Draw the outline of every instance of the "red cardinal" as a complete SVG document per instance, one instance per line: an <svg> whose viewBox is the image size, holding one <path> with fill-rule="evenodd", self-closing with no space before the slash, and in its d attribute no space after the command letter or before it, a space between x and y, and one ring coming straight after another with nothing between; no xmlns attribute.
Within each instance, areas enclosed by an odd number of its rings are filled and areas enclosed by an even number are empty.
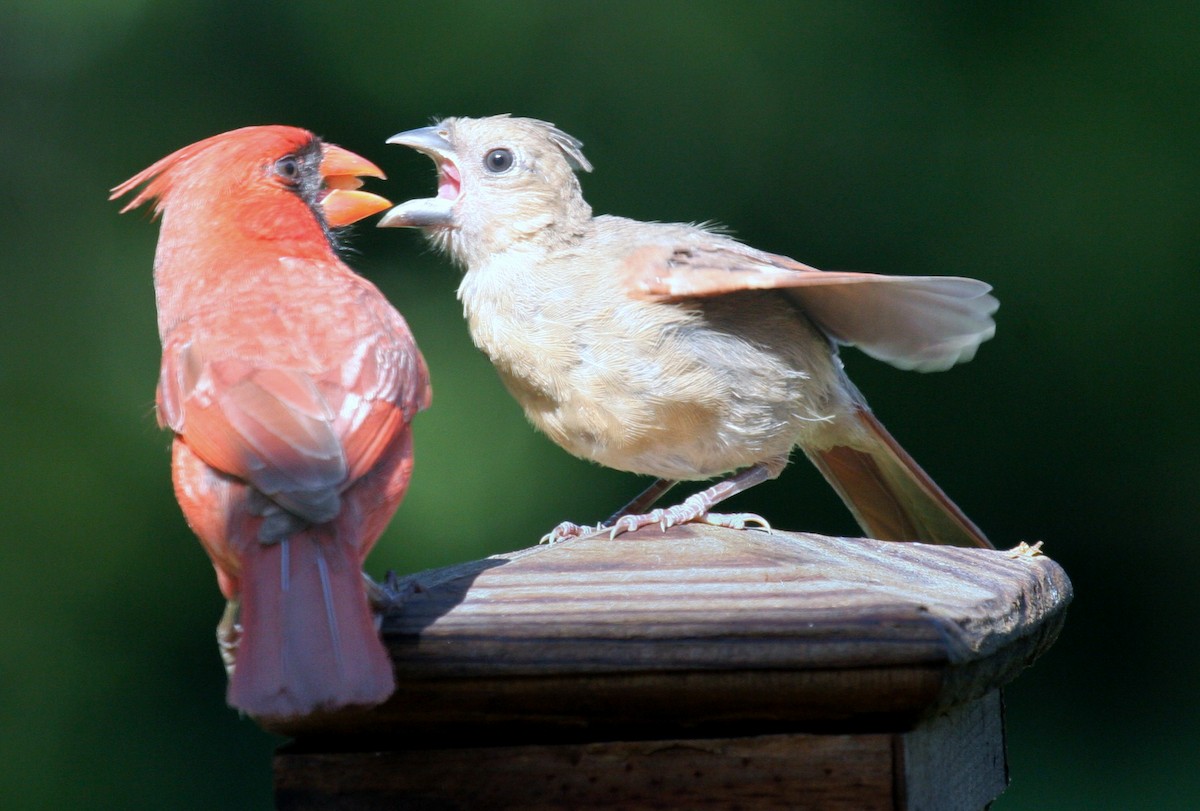
<svg viewBox="0 0 1200 811"><path fill-rule="evenodd" d="M389 201L358 189L361 175L384 177L375 165L300 128L264 126L235 130L200 141L169 155L112 190L114 199L146 184L122 212L152 200L162 219L154 275L163 356L157 394L158 420L174 432L172 470L177 500L213 562L228 608L219 634L225 646L237 648L227 696L230 705L258 717L293 717L342 706L382 703L394 690L393 672L368 603L361 566L406 492L412 468L411 419L431 400L427 369L405 322L377 289L338 259L336 229L382 210Z"/></svg>

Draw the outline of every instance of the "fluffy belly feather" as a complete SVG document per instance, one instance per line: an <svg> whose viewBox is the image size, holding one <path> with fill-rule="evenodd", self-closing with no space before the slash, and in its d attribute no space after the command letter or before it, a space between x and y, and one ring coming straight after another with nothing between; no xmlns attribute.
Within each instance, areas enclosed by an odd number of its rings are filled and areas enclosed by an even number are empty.
<svg viewBox="0 0 1200 811"><path fill-rule="evenodd" d="M506 387L521 404L532 424L571 454L617 469L674 480L706 479L790 452L807 431L817 430L843 409L826 381L839 379L827 341L780 296L768 293L726 297L674 307L659 304L649 311L634 301L616 308L607 318L569 324L555 320L552 311L518 325L510 321L497 336L497 319L471 319L476 342L494 363ZM747 323L744 311L753 307L761 316Z"/></svg>

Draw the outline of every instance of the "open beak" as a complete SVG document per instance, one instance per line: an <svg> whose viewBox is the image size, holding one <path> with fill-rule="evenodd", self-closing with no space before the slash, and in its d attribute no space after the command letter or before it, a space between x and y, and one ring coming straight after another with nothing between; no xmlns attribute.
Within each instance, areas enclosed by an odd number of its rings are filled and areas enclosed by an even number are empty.
<svg viewBox="0 0 1200 811"><path fill-rule="evenodd" d="M400 133L387 139L387 143L408 146L430 157L436 164L438 171L438 193L436 197L410 200L395 207L380 219L377 227L408 227L427 228L452 227L454 223L453 209L462 192L462 178L455 161L457 157L444 128L435 125Z"/></svg>
<svg viewBox="0 0 1200 811"><path fill-rule="evenodd" d="M379 195L357 190L363 185L362 176L384 179L385 175L376 165L356 154L332 144L322 144L321 174L327 187L321 202L326 222L333 227L345 226L388 208L392 203Z"/></svg>

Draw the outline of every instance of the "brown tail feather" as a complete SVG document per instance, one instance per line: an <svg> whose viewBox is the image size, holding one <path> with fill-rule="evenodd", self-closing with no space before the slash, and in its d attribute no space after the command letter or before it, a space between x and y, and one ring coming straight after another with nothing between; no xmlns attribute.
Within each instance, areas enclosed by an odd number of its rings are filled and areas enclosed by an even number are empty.
<svg viewBox="0 0 1200 811"><path fill-rule="evenodd" d="M808 456L840 495L862 528L872 537L883 540L918 541L956 546L994 548L981 531L942 491L895 440L869 410L860 407L856 415L862 431L855 431L855 446L842 445L820 450L805 450Z"/></svg>

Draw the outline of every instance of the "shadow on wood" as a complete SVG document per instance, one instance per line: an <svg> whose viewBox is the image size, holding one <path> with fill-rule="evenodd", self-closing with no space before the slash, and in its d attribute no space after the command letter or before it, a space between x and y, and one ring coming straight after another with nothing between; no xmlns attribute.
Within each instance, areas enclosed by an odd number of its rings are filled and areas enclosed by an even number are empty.
<svg viewBox="0 0 1200 811"><path fill-rule="evenodd" d="M1052 644L1062 625L1072 588L1061 568L1046 556L783 533L741 532L689 525L665 533L649 529L613 540L588 537L413 576L414 594L387 616L383 629L396 667L398 690L383 707L306 719L270 728L296 738L276 759L277 800L280 808L982 808L1002 791L1007 781L999 689Z"/></svg>

